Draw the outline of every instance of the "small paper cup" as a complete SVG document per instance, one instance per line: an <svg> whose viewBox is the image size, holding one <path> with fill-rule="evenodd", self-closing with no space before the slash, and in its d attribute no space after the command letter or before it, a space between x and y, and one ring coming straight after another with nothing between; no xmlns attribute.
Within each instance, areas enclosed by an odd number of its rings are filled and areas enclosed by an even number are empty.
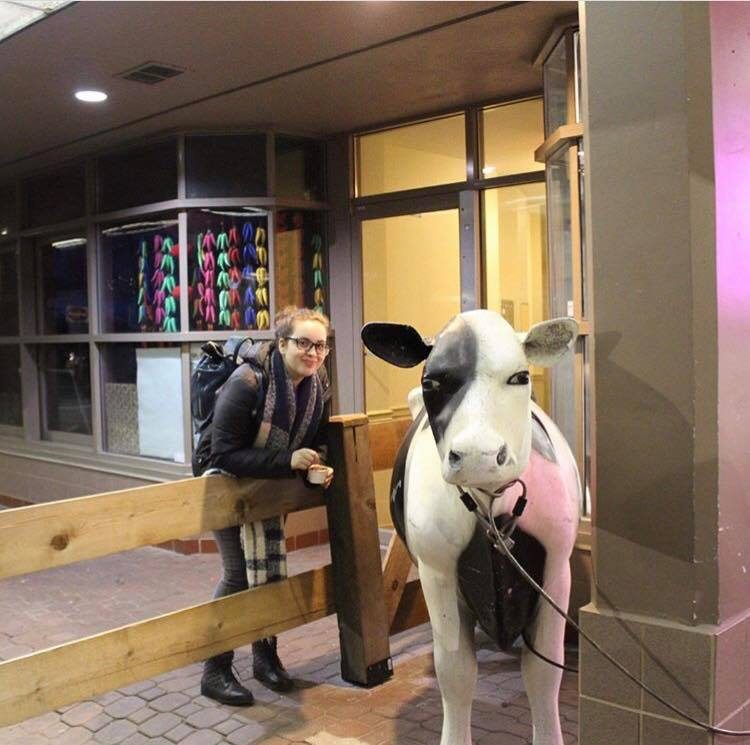
<svg viewBox="0 0 750 745"><path fill-rule="evenodd" d="M328 476L333 473L333 469L329 467L321 465L312 465L307 472L307 478L310 483L317 484L324 484L326 481Z"/></svg>

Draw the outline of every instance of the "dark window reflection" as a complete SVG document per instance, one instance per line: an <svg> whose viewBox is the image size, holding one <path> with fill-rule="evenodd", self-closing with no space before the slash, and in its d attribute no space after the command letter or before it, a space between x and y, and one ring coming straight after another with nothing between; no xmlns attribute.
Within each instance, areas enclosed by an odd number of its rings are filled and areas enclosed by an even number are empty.
<svg viewBox="0 0 750 745"><path fill-rule="evenodd" d="M275 139L276 161L276 195L303 198L309 200L324 200L324 155L323 144L315 141L280 136Z"/></svg>
<svg viewBox="0 0 750 745"><path fill-rule="evenodd" d="M91 394L89 360L89 347L85 344L45 346L40 348L41 371L46 418L46 429L50 431L90 435L92 431L91 424Z"/></svg>
<svg viewBox="0 0 750 745"><path fill-rule="evenodd" d="M18 346L12 345L2 345L0 349L0 425L22 426L22 410L20 364L20 351Z"/></svg>
<svg viewBox="0 0 750 745"><path fill-rule="evenodd" d="M186 138L185 149L187 189L187 198L202 197L227 197L265 194L267 190L266 179L266 137L263 133L250 135L206 136L192 136Z"/></svg>
<svg viewBox="0 0 750 745"><path fill-rule="evenodd" d="M37 242L37 279L41 291L42 313L42 334L88 333L88 310L86 256L86 242L84 238L71 238L62 240L45 240Z"/></svg>
<svg viewBox="0 0 750 745"><path fill-rule="evenodd" d="M0 246L0 336L16 336L18 332L18 292L17 259L15 245L9 246Z"/></svg>

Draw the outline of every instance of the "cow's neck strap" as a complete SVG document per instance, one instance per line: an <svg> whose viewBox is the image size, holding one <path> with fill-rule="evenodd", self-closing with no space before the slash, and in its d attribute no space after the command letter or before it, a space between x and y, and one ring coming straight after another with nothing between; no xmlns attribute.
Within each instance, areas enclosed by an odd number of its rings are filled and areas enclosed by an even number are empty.
<svg viewBox="0 0 750 745"><path fill-rule="evenodd" d="M522 515L527 503L526 495L527 491L525 483L518 479L509 483L493 494L488 494L490 501L486 513L481 505L469 492L458 486L459 495L462 502L470 512L474 513L477 519L485 530L488 538L493 543L502 542L509 552L513 547L514 543L512 535L517 525L518 520ZM521 485L522 493L517 499L510 516L498 526L492 516L492 507L495 499L499 498L508 488L517 483Z"/></svg>

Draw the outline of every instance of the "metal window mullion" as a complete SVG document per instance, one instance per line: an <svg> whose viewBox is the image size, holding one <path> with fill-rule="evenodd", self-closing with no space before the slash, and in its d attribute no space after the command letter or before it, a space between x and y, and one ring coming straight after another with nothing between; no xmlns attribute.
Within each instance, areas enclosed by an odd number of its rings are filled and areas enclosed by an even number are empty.
<svg viewBox="0 0 750 745"><path fill-rule="evenodd" d="M481 151L482 136L480 130L482 117L479 113L476 108L468 108L465 113L466 162L466 171L467 183L472 184L476 181L481 173L482 160Z"/></svg>
<svg viewBox="0 0 750 745"><path fill-rule="evenodd" d="M266 189L268 197L274 197L276 194L276 162L275 151L276 147L275 138L275 133L269 130L266 134Z"/></svg>
<svg viewBox="0 0 750 745"><path fill-rule="evenodd" d="M188 214L185 210L178 213L178 244L179 248L178 261L178 285L180 289L179 300L179 307L180 333L187 333L190 329L190 305L188 288L190 283L188 254L189 250L188 237Z"/></svg>
<svg viewBox="0 0 750 745"><path fill-rule="evenodd" d="M573 34L573 28L568 28L565 32L565 38L564 38L566 58L566 123L571 124L576 123L575 90L575 52Z"/></svg>
<svg viewBox="0 0 750 745"><path fill-rule="evenodd" d="M103 452L104 446L103 421L106 414L103 410L102 384L100 372L99 346L94 341L94 335L100 331L99 300L104 297L104 293L100 291L99 254L100 256L97 225L93 222L89 222L86 227L87 292L88 304L89 369L90 375L91 405L91 420L93 444L94 451L98 453ZM89 161L89 168L92 172L94 168L93 161ZM95 193L91 199L97 199Z"/></svg>
<svg viewBox="0 0 750 745"><path fill-rule="evenodd" d="M191 416L191 363L190 342L180 344L181 356L181 373L182 407L183 435L184 442L183 449L184 463L190 463L192 459L193 445L192 421Z"/></svg>
<svg viewBox="0 0 750 745"><path fill-rule="evenodd" d="M86 259L87 267L86 271L87 283L88 321L88 335L94 335L100 331L99 299L105 296L100 290L99 256L100 254L98 242L97 228L94 223L88 223L86 230Z"/></svg>
<svg viewBox="0 0 750 745"><path fill-rule="evenodd" d="M185 143L186 139L184 134L180 134L177 138L176 142L177 152L177 199L180 200L186 199L187 189L186 156L186 150Z"/></svg>
<svg viewBox="0 0 750 745"><path fill-rule="evenodd" d="M583 318L583 301L582 294L583 280L581 254L580 196L578 166L578 150L575 144L569 147L566 156L566 161L569 186L571 258L572 295L574 314L575 318L579 320Z"/></svg>
<svg viewBox="0 0 750 745"><path fill-rule="evenodd" d="M481 304L480 253L479 226L480 228L479 192L474 190L465 190L459 194L459 220L460 308L461 312L478 308Z"/></svg>
<svg viewBox="0 0 750 745"><path fill-rule="evenodd" d="M351 234L352 299L352 313L356 330L361 328L364 322L364 280L363 271L364 263L363 256L362 217L356 217L353 223ZM355 383L354 390L354 411L366 412L365 371L364 359L366 352L364 345L353 343L352 368Z"/></svg>
<svg viewBox="0 0 750 745"><path fill-rule="evenodd" d="M276 313L281 309L276 309L275 286L275 232L277 210L273 209L268 212L267 218L266 239L268 254L268 282L269 304L268 310L270 319L269 325L272 330L275 330L274 321Z"/></svg>
<svg viewBox="0 0 750 745"><path fill-rule="evenodd" d="M105 447L103 427L104 417L106 414L103 409L102 380L100 370L100 348L92 339L89 343L89 357L91 396L91 421L93 445L95 452L99 453L104 452Z"/></svg>

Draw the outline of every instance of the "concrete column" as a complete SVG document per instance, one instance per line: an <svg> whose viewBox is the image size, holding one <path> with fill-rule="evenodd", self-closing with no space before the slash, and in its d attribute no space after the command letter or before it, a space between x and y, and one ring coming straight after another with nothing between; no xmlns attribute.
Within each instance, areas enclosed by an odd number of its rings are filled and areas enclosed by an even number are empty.
<svg viewBox="0 0 750 745"><path fill-rule="evenodd" d="M735 72L748 70L748 4L740 3L618 2L591 2L580 4L586 161L586 238L592 252L595 319L597 493L594 506L593 559L595 586L592 604L581 612L583 627L643 681L695 718L735 729L748 729L747 704L750 699L750 624L750 532L748 504L750 393L749 332L750 262L747 258L747 226L733 224L735 210L725 208L721 173L739 146L747 150L748 126L740 137L736 126L748 115L734 106L734 135L725 137L716 113L739 94ZM581 651L581 745L702 745L720 741L674 714L636 687L582 642ZM722 54L724 79L717 74L716 53ZM738 48L726 47L732 32ZM747 187L748 155L742 177ZM745 229L744 251L737 235ZM744 215L750 194L745 190Z"/></svg>

